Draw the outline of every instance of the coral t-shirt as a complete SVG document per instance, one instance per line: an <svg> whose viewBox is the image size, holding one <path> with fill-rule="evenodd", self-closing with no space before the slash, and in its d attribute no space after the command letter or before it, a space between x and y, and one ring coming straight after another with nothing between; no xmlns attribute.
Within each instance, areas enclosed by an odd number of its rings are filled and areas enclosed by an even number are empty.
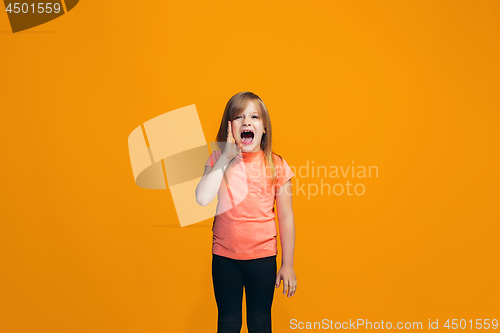
<svg viewBox="0 0 500 333"><path fill-rule="evenodd" d="M275 191L293 177L294 174L284 159L273 153L273 158L276 170L276 184L271 186L271 169L266 170L263 150L255 153L248 153L242 152L238 155L228 164L218 192L218 203L213 228L213 243L212 250L214 254L235 259L253 259L277 255L277 234L274 205L275 201ZM210 156L206 165L212 168L221 154L221 150L215 150Z"/></svg>

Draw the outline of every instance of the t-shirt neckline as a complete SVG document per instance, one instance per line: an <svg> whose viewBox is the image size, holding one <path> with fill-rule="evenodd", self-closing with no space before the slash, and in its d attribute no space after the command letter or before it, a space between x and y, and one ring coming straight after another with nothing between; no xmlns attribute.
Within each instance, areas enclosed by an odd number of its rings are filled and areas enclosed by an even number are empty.
<svg viewBox="0 0 500 333"><path fill-rule="evenodd" d="M258 157L260 157L264 155L264 151L262 150L261 150L257 152L240 152L240 154L243 160L246 161L252 161Z"/></svg>

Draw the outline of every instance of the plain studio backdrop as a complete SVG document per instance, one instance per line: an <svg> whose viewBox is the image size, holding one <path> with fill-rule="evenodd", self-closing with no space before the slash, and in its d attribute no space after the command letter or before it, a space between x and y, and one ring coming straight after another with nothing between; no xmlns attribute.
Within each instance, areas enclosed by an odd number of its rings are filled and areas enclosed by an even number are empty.
<svg viewBox="0 0 500 333"><path fill-rule="evenodd" d="M168 111L195 103L207 142L215 140L225 104L234 93L247 90L257 93L266 103L272 119L274 148L292 166L318 165L325 166L377 166L378 178L345 177L322 179L330 184L363 183L364 195L293 195L296 228L295 269L298 280L297 294L289 300L277 290L273 307L274 332L291 332L290 321L357 320L405 322L439 320L440 326L450 319L499 319L499 254L500 81L500 3L496 1L375 1L243 2L105 1L86 0L59 18L29 30L12 34L6 12L0 13L2 142L0 232L0 331L5 332L215 332L217 312L211 278L212 219L181 229L169 190L144 190L134 183L126 139L132 130L142 123ZM295 176L294 184L321 184L321 178Z"/></svg>

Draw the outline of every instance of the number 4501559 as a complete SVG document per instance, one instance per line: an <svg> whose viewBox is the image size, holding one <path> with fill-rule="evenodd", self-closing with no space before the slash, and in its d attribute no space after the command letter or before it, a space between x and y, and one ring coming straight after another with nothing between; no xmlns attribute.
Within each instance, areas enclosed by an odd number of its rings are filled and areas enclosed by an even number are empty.
<svg viewBox="0 0 500 333"><path fill-rule="evenodd" d="M451 324L449 318L443 326L449 329L464 329L468 327L471 329L498 329L498 319L492 319L490 325L490 319L476 319L475 324L472 319L468 320L463 319L457 320L459 319L451 319Z"/></svg>
<svg viewBox="0 0 500 333"><path fill-rule="evenodd" d="M7 12L12 13L41 13L39 14L46 13L59 13L61 10L61 5L58 3L38 3L36 7L34 3L30 4L24 3L9 3L6 9Z"/></svg>

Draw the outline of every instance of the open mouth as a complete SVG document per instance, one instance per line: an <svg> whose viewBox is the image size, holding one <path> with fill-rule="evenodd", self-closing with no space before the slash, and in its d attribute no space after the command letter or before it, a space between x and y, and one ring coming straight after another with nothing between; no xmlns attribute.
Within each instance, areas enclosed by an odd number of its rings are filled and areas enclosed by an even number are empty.
<svg viewBox="0 0 500 333"><path fill-rule="evenodd" d="M241 140L243 144L249 144L253 143L254 135L253 131L249 130L243 130L240 135Z"/></svg>

